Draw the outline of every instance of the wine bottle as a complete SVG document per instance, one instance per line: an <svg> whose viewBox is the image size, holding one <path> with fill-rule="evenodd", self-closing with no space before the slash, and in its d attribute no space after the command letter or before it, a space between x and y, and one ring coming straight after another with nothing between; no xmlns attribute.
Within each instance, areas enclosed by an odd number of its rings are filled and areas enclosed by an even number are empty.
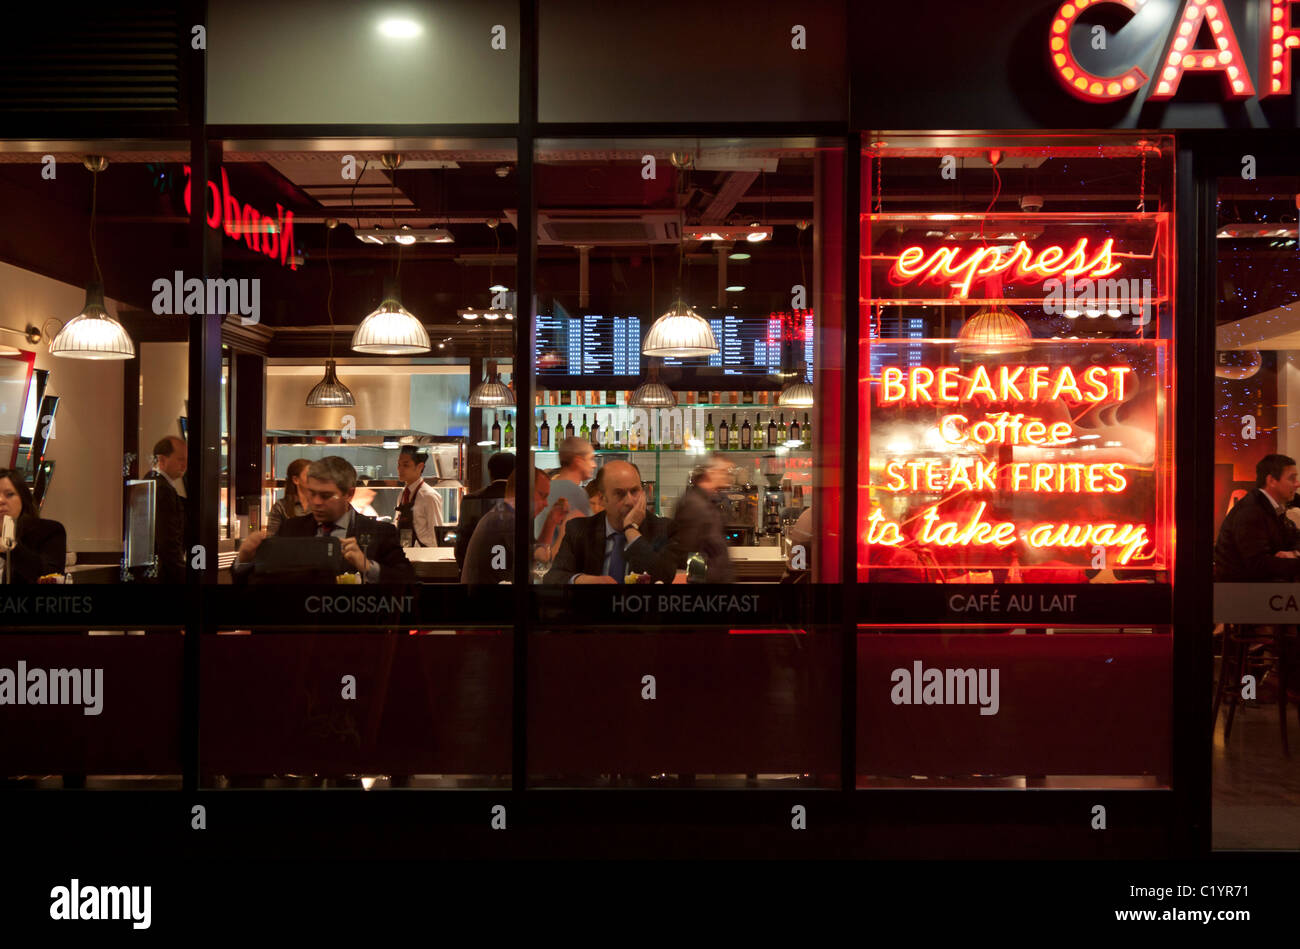
<svg viewBox="0 0 1300 949"><path fill-rule="evenodd" d="M514 436L514 429L512 423L511 416L507 415L506 426L503 433L504 439L504 448L511 449L515 447Z"/></svg>
<svg viewBox="0 0 1300 949"><path fill-rule="evenodd" d="M797 418L797 413L792 413L792 420L789 432L789 441L796 442L802 443L801 428Z"/></svg>
<svg viewBox="0 0 1300 949"><path fill-rule="evenodd" d="M490 432L490 436L494 446L498 451L501 447L502 435L502 430L498 419L494 413L494 420Z"/></svg>
<svg viewBox="0 0 1300 949"><path fill-rule="evenodd" d="M628 437L628 451L638 451L638 432L634 422L629 424Z"/></svg>
<svg viewBox="0 0 1300 949"><path fill-rule="evenodd" d="M710 412L707 417L707 422L704 434L704 444L706 449L711 450L715 447L715 430L712 421L712 416Z"/></svg>
<svg viewBox="0 0 1300 949"><path fill-rule="evenodd" d="M598 417L593 412L593 420L589 435L588 437L592 446L593 450L600 450L601 429L599 425Z"/></svg>
<svg viewBox="0 0 1300 949"><path fill-rule="evenodd" d="M760 450L764 448L764 428L761 422L761 416L756 416L756 422L753 434L753 449Z"/></svg>
<svg viewBox="0 0 1300 949"><path fill-rule="evenodd" d="M736 413L733 412L731 424L729 428L729 450L740 450L740 431L737 425L736 417Z"/></svg>
<svg viewBox="0 0 1300 949"><path fill-rule="evenodd" d="M565 431L566 438L573 438L575 433L573 422L573 416L570 412Z"/></svg>
<svg viewBox="0 0 1300 949"><path fill-rule="evenodd" d="M766 430L767 442L768 447L775 448L777 444L778 431L775 422L775 414L769 416L769 422Z"/></svg>
<svg viewBox="0 0 1300 949"><path fill-rule="evenodd" d="M608 405L613 405L617 404L617 399L615 390L605 390L605 403Z"/></svg>
<svg viewBox="0 0 1300 949"><path fill-rule="evenodd" d="M582 420L582 424L579 430L579 436L584 439L590 441L590 429L587 423L587 417L586 413L583 413Z"/></svg>
<svg viewBox="0 0 1300 949"><path fill-rule="evenodd" d="M803 447L810 450L812 446L811 427L808 413L805 413L805 421L802 429Z"/></svg>
<svg viewBox="0 0 1300 949"><path fill-rule="evenodd" d="M778 437L778 443L784 445L788 439L788 430L784 418L784 413L781 413L780 418L780 422L777 433Z"/></svg>
<svg viewBox="0 0 1300 949"><path fill-rule="evenodd" d="M570 402L570 398L571 394L570 390L559 390L559 404L564 405L568 405Z"/></svg>
<svg viewBox="0 0 1300 949"><path fill-rule="evenodd" d="M718 426L717 433L717 446L718 450L727 450L729 446L728 430L728 426L724 415Z"/></svg>
<svg viewBox="0 0 1300 949"><path fill-rule="evenodd" d="M745 451L752 450L752 430L750 422L747 416L740 430L740 449Z"/></svg>
<svg viewBox="0 0 1300 949"><path fill-rule="evenodd" d="M754 404L754 394L753 390L745 390L743 394L743 404L750 405Z"/></svg>
<svg viewBox="0 0 1300 949"><path fill-rule="evenodd" d="M538 445L541 450L549 451L551 446L551 430L544 411L541 415L541 425L538 431Z"/></svg>

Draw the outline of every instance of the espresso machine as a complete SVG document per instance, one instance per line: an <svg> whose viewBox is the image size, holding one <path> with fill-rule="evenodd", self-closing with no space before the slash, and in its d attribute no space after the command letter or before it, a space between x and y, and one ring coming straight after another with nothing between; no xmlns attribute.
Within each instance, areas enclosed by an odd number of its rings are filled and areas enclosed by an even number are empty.
<svg viewBox="0 0 1300 949"><path fill-rule="evenodd" d="M782 530L782 514L785 507L784 495L781 489L781 472L775 473L765 473L764 477L767 483L763 493L762 508L762 533L767 537L771 538L780 535Z"/></svg>

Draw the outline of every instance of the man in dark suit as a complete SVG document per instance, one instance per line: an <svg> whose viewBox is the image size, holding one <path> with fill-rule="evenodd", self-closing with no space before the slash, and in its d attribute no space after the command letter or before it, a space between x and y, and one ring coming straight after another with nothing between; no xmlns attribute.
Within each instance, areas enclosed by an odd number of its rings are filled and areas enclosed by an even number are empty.
<svg viewBox="0 0 1300 949"><path fill-rule="evenodd" d="M401 547L398 531L393 525L361 514L352 508L351 502L356 486L356 472L352 465L339 456L327 456L311 464L307 471L307 488L304 494L310 514L284 520L276 537L332 536L341 540L342 556L369 583L409 583L415 580L414 570ZM240 546L233 574L236 582L246 582L253 569L253 556L266 536L265 530L249 535Z"/></svg>
<svg viewBox="0 0 1300 949"><path fill-rule="evenodd" d="M629 462L613 461L603 466L605 512L588 517L572 519L566 523L564 539L553 565L544 578L546 583L623 583L627 572L649 573L654 580L671 583L677 570L684 567L686 554L677 542L675 523L646 512L647 500L638 468Z"/></svg>
<svg viewBox="0 0 1300 949"><path fill-rule="evenodd" d="M458 568L463 571L471 537L478 522L485 514L493 509L497 501L505 498L507 482L515 467L515 453L502 451L494 454L486 461L490 482L485 488L468 494L462 499L454 549L454 555Z"/></svg>
<svg viewBox="0 0 1300 949"><path fill-rule="evenodd" d="M159 440L154 447L154 468L146 477L155 482L155 551L158 561L158 580L164 583L184 583L186 578L186 501L183 477L187 468L187 442L178 436L168 435Z"/></svg>
<svg viewBox="0 0 1300 949"><path fill-rule="evenodd" d="M732 484L731 461L716 452L707 461L692 472L691 481L674 508L673 520L677 527L677 542L688 555L698 551L707 563L707 582L728 583L735 579L726 541L723 516L721 508L722 494Z"/></svg>
<svg viewBox="0 0 1300 949"><path fill-rule="evenodd" d="M1261 459L1256 466L1257 486L1233 506L1222 523L1214 549L1215 579L1222 582L1300 581L1300 530L1287 518L1285 512L1300 483L1295 460L1285 455L1271 454Z"/></svg>

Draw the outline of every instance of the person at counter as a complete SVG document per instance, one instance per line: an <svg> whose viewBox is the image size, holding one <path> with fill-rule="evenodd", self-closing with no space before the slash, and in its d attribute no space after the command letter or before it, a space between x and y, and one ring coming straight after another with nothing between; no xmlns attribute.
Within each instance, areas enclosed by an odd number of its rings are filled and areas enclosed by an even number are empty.
<svg viewBox="0 0 1300 949"><path fill-rule="evenodd" d="M0 515L4 528L0 535L0 560L7 560L7 574L3 577L8 583L21 584L39 583L42 577L63 577L66 564L66 530L60 522L41 518L29 488L17 470L0 468ZM12 543L9 537L12 525Z"/></svg>
<svg viewBox="0 0 1300 949"><path fill-rule="evenodd" d="M281 526L278 537L333 536L341 541L343 559L369 583L414 583L415 572L400 546L397 527L361 514L351 507L357 479L355 467L339 456L326 456L312 463L307 470L307 487L305 492L309 514L287 520ZM267 531L259 531L246 538L240 546L233 572L236 582L247 582L253 571L254 554L267 536ZM369 540L364 550L360 540L364 538Z"/></svg>
<svg viewBox="0 0 1300 949"><path fill-rule="evenodd" d="M410 546L433 547L438 546L435 527L444 524L442 499L434 489L424 481L423 476L429 455L412 446L404 446L401 451L397 463L397 473L404 486L397 508L395 520L404 542L406 538L405 531L410 531Z"/></svg>
<svg viewBox="0 0 1300 949"><path fill-rule="evenodd" d="M493 509L479 519L472 532L461 576L462 583L471 584L496 583L512 580L515 533L514 495L517 471L512 470L506 482L503 495L496 503ZM543 523L542 534L534 550L534 559L549 560L551 540L568 512L567 502L562 500L549 507L550 512ZM543 470L535 469L534 474L533 511L548 509L548 498L552 482Z"/></svg>
<svg viewBox="0 0 1300 949"><path fill-rule="evenodd" d="M700 553L707 563L707 582L714 583L732 582L735 576L725 536L722 510L723 492L732 485L732 466L730 461L718 453L712 453L706 461L693 470L689 484L678 501L673 512L677 543L686 554Z"/></svg>
<svg viewBox="0 0 1300 949"><path fill-rule="evenodd" d="M299 458L290 463L286 472L284 496L273 505L269 513L266 528L268 534L275 535L284 521L309 514L305 501L305 495L307 476L306 471L310 464L309 459Z"/></svg>
<svg viewBox="0 0 1300 949"><path fill-rule="evenodd" d="M672 582L678 569L684 567L686 554L677 542L675 522L647 512L647 498L638 468L630 462L612 460L603 467L605 513L572 520L566 524L564 538L553 565L544 578L545 583L607 584L623 583L628 572L648 574L655 581Z"/></svg>
<svg viewBox="0 0 1300 949"><path fill-rule="evenodd" d="M178 436L168 435L158 441L153 448L153 468L146 478L155 481L155 552L158 562L158 580L164 583L185 583L186 545L185 541L187 492L183 479L187 466L187 442Z"/></svg>
<svg viewBox="0 0 1300 949"><path fill-rule="evenodd" d="M558 447L560 470L553 476L550 499L552 505L560 499L567 500L570 516L590 516L592 512L587 496L581 485L591 479L596 469L595 453L588 439L574 436L562 440ZM535 526L537 535L541 535L543 523L550 510L537 514Z"/></svg>
<svg viewBox="0 0 1300 949"><path fill-rule="evenodd" d="M1300 532L1286 515L1287 506L1295 495L1300 481L1295 460L1286 455L1270 454L1260 459L1256 467L1256 488L1245 495L1230 510L1222 523L1214 549L1215 579L1220 582L1300 581Z"/></svg>
<svg viewBox="0 0 1300 949"><path fill-rule="evenodd" d="M502 451L494 453L487 460L487 467L490 483L479 491L469 493L462 499L454 549L454 554L458 569L463 571L470 540L478 522L496 502L506 496L508 482L515 467L515 453Z"/></svg>

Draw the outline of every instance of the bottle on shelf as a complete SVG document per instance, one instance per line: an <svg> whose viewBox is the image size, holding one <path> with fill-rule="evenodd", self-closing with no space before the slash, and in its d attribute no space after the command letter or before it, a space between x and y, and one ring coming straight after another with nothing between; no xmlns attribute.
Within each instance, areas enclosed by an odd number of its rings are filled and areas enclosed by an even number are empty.
<svg viewBox="0 0 1300 949"><path fill-rule="evenodd" d="M582 424L578 433L580 437L589 441L590 441L590 429L587 423L587 417L586 413L583 413L582 418Z"/></svg>
<svg viewBox="0 0 1300 949"><path fill-rule="evenodd" d="M805 421L802 429L803 447L810 450L812 446L812 431L808 413L805 413Z"/></svg>
<svg viewBox="0 0 1300 949"><path fill-rule="evenodd" d="M641 443L641 450L645 450L649 451L654 450L655 444L654 430L658 414L656 411L653 415L648 415L647 420L647 425L643 440Z"/></svg>
<svg viewBox="0 0 1300 949"><path fill-rule="evenodd" d="M559 404L564 405L570 404L570 398L571 394L570 390L559 390Z"/></svg>
<svg viewBox="0 0 1300 949"><path fill-rule="evenodd" d="M749 405L754 404L755 399L753 390L744 390L742 398L742 404Z"/></svg>
<svg viewBox="0 0 1300 949"><path fill-rule="evenodd" d="M503 433L504 443L504 447L512 450L515 446L515 434L512 422L511 416L507 414L506 421L506 426Z"/></svg>
<svg viewBox="0 0 1300 949"><path fill-rule="evenodd" d="M715 446L715 430L712 421L712 416L710 412L707 416L707 421L704 433L704 445L707 450L713 450Z"/></svg>
<svg viewBox="0 0 1300 949"><path fill-rule="evenodd" d="M761 415L756 416L756 422L753 433L753 449L760 450L764 448L765 437L764 436L764 428L761 421ZM761 480L756 483L762 483Z"/></svg>
<svg viewBox="0 0 1300 949"><path fill-rule="evenodd" d="M733 412L732 417L731 424L729 428L729 450L740 450L740 430L737 424L737 420L736 413Z"/></svg>
<svg viewBox="0 0 1300 949"><path fill-rule="evenodd" d="M570 438L574 437L575 431L573 423L573 415L570 411L567 424L565 427L565 437Z"/></svg>
<svg viewBox="0 0 1300 949"><path fill-rule="evenodd" d="M797 413L792 413L792 419L789 431L789 441L796 442L802 443L801 430L800 424L797 418Z"/></svg>
<svg viewBox="0 0 1300 949"><path fill-rule="evenodd" d="M684 416L682 423L677 429L676 448L681 450L686 448L686 427L685 418Z"/></svg>
<svg viewBox="0 0 1300 949"><path fill-rule="evenodd" d="M752 428L747 416L740 429L739 446L741 450L747 451L752 449Z"/></svg>
<svg viewBox="0 0 1300 949"><path fill-rule="evenodd" d="M490 436L494 447L499 451L502 445L502 431L499 420L495 414L490 432Z"/></svg>
<svg viewBox="0 0 1300 949"><path fill-rule="evenodd" d="M775 414L769 415L769 422L766 429L767 444L772 449L778 445L778 431L775 422Z"/></svg>
<svg viewBox="0 0 1300 949"><path fill-rule="evenodd" d="M628 434L628 444L627 446L629 451L638 451L638 432L634 421L629 425Z"/></svg>
<svg viewBox="0 0 1300 949"><path fill-rule="evenodd" d="M727 450L729 445L729 439L728 426L724 415L717 429L717 446L718 450Z"/></svg>
<svg viewBox="0 0 1300 949"><path fill-rule="evenodd" d="M780 421L777 432L778 444L783 445L788 441L788 430L784 418L784 413L781 413L780 417Z"/></svg>
<svg viewBox="0 0 1300 949"><path fill-rule="evenodd" d="M617 399L615 390L605 390L604 396L606 404L611 406L617 404Z"/></svg>
<svg viewBox="0 0 1300 949"><path fill-rule="evenodd" d="M593 420L588 437L593 449L598 451L601 447L601 430L597 415L593 412Z"/></svg>
<svg viewBox="0 0 1300 949"><path fill-rule="evenodd" d="M551 430L544 411L541 414L541 424L538 430L538 447L542 450L550 450L551 446Z"/></svg>

